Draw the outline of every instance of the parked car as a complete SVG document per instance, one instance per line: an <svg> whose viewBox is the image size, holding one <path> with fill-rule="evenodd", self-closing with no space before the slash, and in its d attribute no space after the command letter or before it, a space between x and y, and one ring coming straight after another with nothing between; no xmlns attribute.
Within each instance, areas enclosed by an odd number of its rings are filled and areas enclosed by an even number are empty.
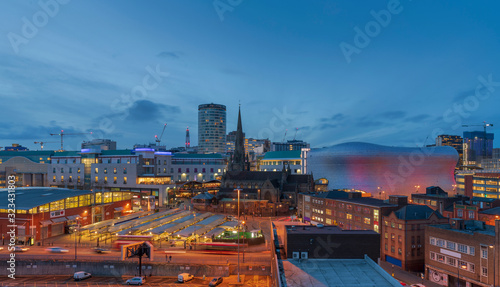
<svg viewBox="0 0 500 287"><path fill-rule="evenodd" d="M134 277L126 281L126 284L129 285L141 285L145 283L146 281L145 277Z"/></svg>
<svg viewBox="0 0 500 287"><path fill-rule="evenodd" d="M29 250L29 248L25 247L18 246L14 246L14 250L13 251L16 252L25 252ZM10 246L9 249L9 251L11 251L13 250L10 250Z"/></svg>
<svg viewBox="0 0 500 287"><path fill-rule="evenodd" d="M400 281L399 282L402 286L406 286L408 285L404 282Z"/></svg>
<svg viewBox="0 0 500 287"><path fill-rule="evenodd" d="M182 273L178 275L178 282L182 283L187 282L193 279L194 279L194 275L192 275L188 273Z"/></svg>
<svg viewBox="0 0 500 287"><path fill-rule="evenodd" d="M95 249L94 247L94 251L97 253L101 254L110 253L111 251L109 249L96 247Z"/></svg>
<svg viewBox="0 0 500 287"><path fill-rule="evenodd" d="M49 252L56 253L65 253L70 252L68 251L70 250L59 247L49 247L51 248L47 248L44 250Z"/></svg>
<svg viewBox="0 0 500 287"><path fill-rule="evenodd" d="M74 273L74 280L77 281L85 279L92 277L93 276L89 273L83 271L79 271Z"/></svg>
<svg viewBox="0 0 500 287"><path fill-rule="evenodd" d="M223 282L223 277L217 277L213 278L210 282L209 285L211 287L217 286Z"/></svg>

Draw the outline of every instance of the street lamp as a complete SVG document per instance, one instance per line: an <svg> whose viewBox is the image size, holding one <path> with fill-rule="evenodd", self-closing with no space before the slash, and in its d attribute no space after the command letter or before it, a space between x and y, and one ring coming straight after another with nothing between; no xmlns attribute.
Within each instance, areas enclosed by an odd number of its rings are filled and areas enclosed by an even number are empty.
<svg viewBox="0 0 500 287"><path fill-rule="evenodd" d="M79 216L75 219L77 219L77 229L75 233L75 262L77 259L77 237L79 230L79 224L80 226L79 221L80 217Z"/></svg>
<svg viewBox="0 0 500 287"><path fill-rule="evenodd" d="M240 240L239 241L240 237L239 227L237 232L238 238L237 237L238 250L238 257L237 276L237 280L239 284L240 282L240 244L239 246ZM241 190L239 186L238 186L237 190L236 188L238 199L237 203L238 205L238 209L237 207L238 215L238 227L240 224L240 192Z"/></svg>

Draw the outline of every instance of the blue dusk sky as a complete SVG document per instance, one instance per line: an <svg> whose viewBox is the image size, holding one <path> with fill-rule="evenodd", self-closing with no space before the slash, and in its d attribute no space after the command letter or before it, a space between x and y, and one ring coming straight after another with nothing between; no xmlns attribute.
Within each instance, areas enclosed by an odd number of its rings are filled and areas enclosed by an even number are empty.
<svg viewBox="0 0 500 287"><path fill-rule="evenodd" d="M327 1L229 0L123 1L42 0L38 1L3 0L0 6L0 90L1 104L0 147L18 143L33 149L41 148L34 141L56 142L46 144L46 149L57 149L59 138L48 134L60 132L93 134L66 136L65 149L76 150L84 139L105 138L116 140L119 148L130 148L137 143L154 142L154 136L161 133L164 123L168 123L162 142L168 147L183 146L186 127L190 127L191 145L197 145L198 104L215 103L227 106L227 133L236 129L238 106L241 102L243 127L247 137L262 138L278 141L295 137L311 143L311 147L321 147L351 141L358 141L397 146L420 146L434 143L435 136L442 133L461 135L465 131L482 130L482 127L463 128L464 124L494 123L489 132L500 131L500 23L498 16L500 1ZM494 147L500 147L500 138L496 138Z"/></svg>

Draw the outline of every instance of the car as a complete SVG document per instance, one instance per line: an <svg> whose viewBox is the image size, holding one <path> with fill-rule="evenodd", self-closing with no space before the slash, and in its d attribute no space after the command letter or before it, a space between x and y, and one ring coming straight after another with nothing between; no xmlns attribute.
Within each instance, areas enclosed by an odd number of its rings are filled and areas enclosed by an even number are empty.
<svg viewBox="0 0 500 287"><path fill-rule="evenodd" d="M20 252L25 252L29 250L29 248L20 246L14 246L14 248L12 251L10 247L9 246L9 251Z"/></svg>
<svg viewBox="0 0 500 287"><path fill-rule="evenodd" d="M408 285L404 282L400 281L399 282L402 286L406 286Z"/></svg>
<svg viewBox="0 0 500 287"><path fill-rule="evenodd" d="M141 285L145 283L146 281L145 277L134 277L126 281L126 284L129 285Z"/></svg>
<svg viewBox="0 0 500 287"><path fill-rule="evenodd" d="M89 273L83 271L79 271L74 273L74 280L77 281L85 279L92 277L93 276Z"/></svg>
<svg viewBox="0 0 500 287"><path fill-rule="evenodd" d="M223 282L223 277L217 277L213 278L210 282L209 285L211 287L217 286Z"/></svg>
<svg viewBox="0 0 500 287"><path fill-rule="evenodd" d="M188 273L182 273L178 275L178 282L183 283L191 280L194 279L194 275L192 275Z"/></svg>
<svg viewBox="0 0 500 287"><path fill-rule="evenodd" d="M59 247L49 247L51 248L47 248L44 250L49 252L56 253L65 253L70 252L68 251L70 250Z"/></svg>
<svg viewBox="0 0 500 287"><path fill-rule="evenodd" d="M418 283L416 284L412 284L411 287L427 287L425 285Z"/></svg>
<svg viewBox="0 0 500 287"><path fill-rule="evenodd" d="M110 253L111 251L109 249L96 247L97 248L92 249L97 253L102 254Z"/></svg>

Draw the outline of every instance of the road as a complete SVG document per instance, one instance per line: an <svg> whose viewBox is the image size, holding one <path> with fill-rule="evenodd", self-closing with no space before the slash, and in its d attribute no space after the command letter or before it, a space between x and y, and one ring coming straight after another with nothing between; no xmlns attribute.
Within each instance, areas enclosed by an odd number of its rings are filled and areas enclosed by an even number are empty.
<svg viewBox="0 0 500 287"><path fill-rule="evenodd" d="M76 282L69 276L41 276L20 277L13 279L6 278L4 277L0 278L0 286L61 286L121 286L125 285L126 280L132 277L94 277ZM166 277L155 276L151 277L147 277L147 282L142 286L162 286L166 287L175 286L187 286L191 287L198 286L207 286L211 278L197 278L185 283L177 283L177 278L173 277ZM241 279L244 284L241 286L250 286L259 287L270 286L270 278L266 276L259 276L242 276ZM231 276L229 277L224 277L224 282L218 286L225 287L237 281L236 276Z"/></svg>
<svg viewBox="0 0 500 287"><path fill-rule="evenodd" d="M186 251L186 253L166 253L173 257L170 263L186 263L210 265L227 264L237 264L237 253L229 254L208 254L202 251ZM70 249L69 253L52 253L48 252L42 247L31 247L28 251L16 253L16 259L21 260L25 259L42 260L52 259L55 260L74 260L74 250ZM78 260L108 261L113 260L121 260L121 252L117 251L113 251L108 254L97 254L90 248L78 248L77 255ZM256 252L249 252L241 249L240 254L240 262L247 263L263 264L268 265L270 262L270 254L268 251ZM166 254L165 250L156 250L154 253L153 262L166 262ZM0 260L8 259L10 253L5 249L0 252ZM143 262L148 262L148 259L144 259ZM179 252L177 249L175 252Z"/></svg>

